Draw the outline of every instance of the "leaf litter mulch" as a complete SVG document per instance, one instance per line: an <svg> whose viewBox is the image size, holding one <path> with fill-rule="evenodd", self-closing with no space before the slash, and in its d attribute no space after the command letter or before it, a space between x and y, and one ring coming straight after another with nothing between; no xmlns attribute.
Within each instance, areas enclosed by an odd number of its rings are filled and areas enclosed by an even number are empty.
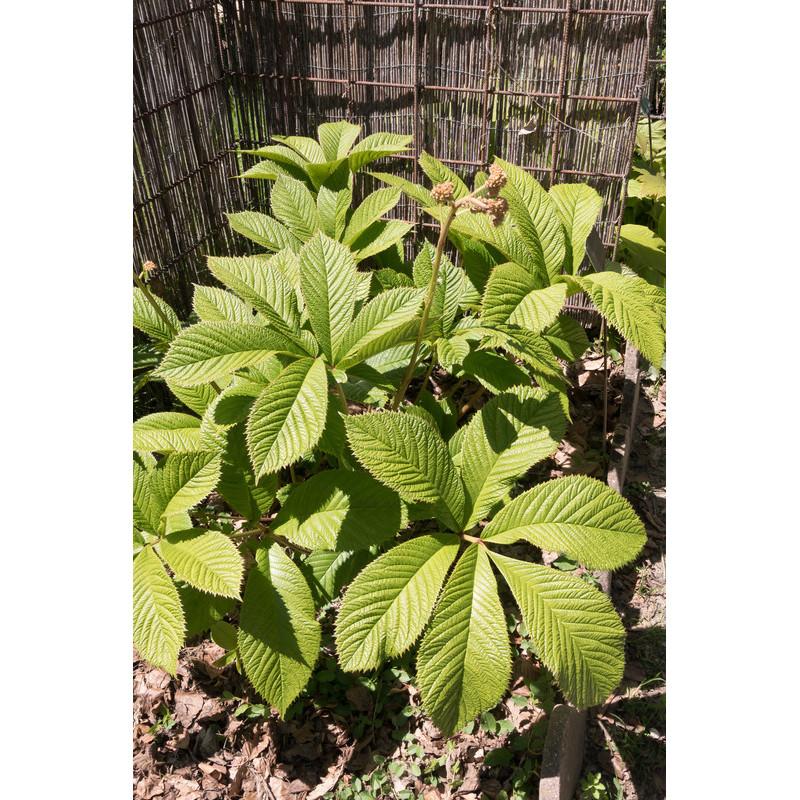
<svg viewBox="0 0 800 800"><path fill-rule="evenodd" d="M176 678L133 655L133 797L139 800L298 800L391 798L395 800L467 800L536 797L541 753L550 710L560 698L548 672L540 667L524 630L512 622L513 600L505 598L515 661L510 691L499 705L447 741L423 713L413 677L414 651L369 676L346 675L337 666L331 636L335 605L323 616L323 652L311 682L283 720L259 698L233 664L220 668L214 664L226 652L211 641L191 640L181 653ZM583 774L600 772L611 800L662 800L665 796L665 469L666 383L643 383L637 429L625 492L647 527L648 542L637 562L613 575L612 597L628 631L626 672L622 685L603 707L590 711ZM556 454L526 477L540 479L583 473L602 479L603 357L591 352L569 373L572 422ZM610 436L618 415L623 378L618 364L610 372L608 406ZM518 557L539 557L539 551L522 543ZM557 560L556 566L582 573L581 568ZM471 398L475 387L465 387L458 400ZM541 553L547 563L557 554Z"/></svg>

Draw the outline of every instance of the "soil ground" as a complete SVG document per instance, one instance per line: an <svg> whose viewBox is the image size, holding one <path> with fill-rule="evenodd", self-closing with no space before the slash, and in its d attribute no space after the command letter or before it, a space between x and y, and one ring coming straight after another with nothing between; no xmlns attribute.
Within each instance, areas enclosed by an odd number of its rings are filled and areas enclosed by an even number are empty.
<svg viewBox="0 0 800 800"><path fill-rule="evenodd" d="M510 616L514 605L508 597L509 622L515 660L511 691L497 707L448 741L422 713L413 675L413 653L372 676L350 676L339 671L332 649L333 606L323 617L323 654L310 684L283 720L260 700L232 664L221 668L214 663L226 652L210 641L193 640L182 650L176 679L133 655L133 796L139 800L274 800L318 800L322 798L382 798L437 800L514 797L535 798L540 754L549 714L559 695ZM665 796L665 655L666 609L665 470L666 384L644 383L625 493L645 523L649 541L636 563L613 574L612 597L628 631L626 675L617 693L601 708L590 710L583 774L600 773L611 800L662 800ZM591 353L568 375L575 387L570 396L573 421L555 457L534 469L537 478L580 473L602 478L603 357ZM621 367L611 370L608 403L610 435L618 414L622 384ZM520 557L540 556L538 549L517 545ZM467 387L458 400L471 398L475 387Z"/></svg>

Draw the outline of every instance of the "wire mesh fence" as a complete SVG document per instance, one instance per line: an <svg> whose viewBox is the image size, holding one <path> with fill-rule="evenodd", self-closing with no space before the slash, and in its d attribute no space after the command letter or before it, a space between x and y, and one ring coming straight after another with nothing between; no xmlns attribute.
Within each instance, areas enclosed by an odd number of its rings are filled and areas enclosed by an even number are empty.
<svg viewBox="0 0 800 800"><path fill-rule="evenodd" d="M135 0L134 37L134 261L154 260L161 268L164 295L184 313L190 308L191 282L205 278L202 254L248 252L247 242L229 232L223 212L267 207L266 183L231 179L254 162L232 151L266 144L273 134L314 135L318 123L343 119L362 125L364 135L379 131L415 135L409 157L391 159L386 168L412 180L421 180L416 158L424 149L470 180L497 155L523 167L546 186L561 182L588 182L605 200L599 232L611 255L615 251L617 227L621 221L641 99L656 59L653 33L663 21L664 0L398 0L222 0L218 3L187 0ZM391 215L416 222L419 236L427 227L410 201L401 202ZM577 298L575 306L586 308L586 300ZM372 190L366 177L361 192Z"/></svg>

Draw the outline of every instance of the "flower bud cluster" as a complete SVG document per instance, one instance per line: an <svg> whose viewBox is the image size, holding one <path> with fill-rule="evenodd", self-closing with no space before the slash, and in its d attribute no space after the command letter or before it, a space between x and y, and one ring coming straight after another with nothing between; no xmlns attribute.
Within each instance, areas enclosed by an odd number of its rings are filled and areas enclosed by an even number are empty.
<svg viewBox="0 0 800 800"><path fill-rule="evenodd" d="M447 181L437 184L431 191L431 195L435 202L442 204L449 203L454 200L454 186L452 182Z"/></svg>
<svg viewBox="0 0 800 800"><path fill-rule="evenodd" d="M500 190L507 184L507 176L503 169L498 164L492 164L489 168L489 176L485 184L488 196L494 199L498 195Z"/></svg>
<svg viewBox="0 0 800 800"><path fill-rule="evenodd" d="M148 260L142 266L143 270L148 273L149 273L157 269L157 265L153 262Z"/></svg>
<svg viewBox="0 0 800 800"><path fill-rule="evenodd" d="M488 207L486 213L491 217L491 223L493 227L498 227L501 225L508 210L508 203L505 198L487 199L486 204Z"/></svg>

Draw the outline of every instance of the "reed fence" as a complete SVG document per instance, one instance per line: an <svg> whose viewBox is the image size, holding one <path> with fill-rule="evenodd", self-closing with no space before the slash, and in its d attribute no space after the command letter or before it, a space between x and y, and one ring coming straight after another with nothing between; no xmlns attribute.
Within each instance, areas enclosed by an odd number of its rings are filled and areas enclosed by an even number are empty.
<svg viewBox="0 0 800 800"><path fill-rule="evenodd" d="M312 135L320 122L346 119L362 125L364 135L380 130L415 135L411 155L386 161L389 169L413 180L421 180L416 156L426 150L469 180L497 155L525 168L546 186L561 182L588 182L605 200L599 230L610 256L615 253L643 92L654 94L653 70L660 62L656 47L664 16L665 0L315 0L134 0L134 263L153 260L160 266L161 292L185 315L190 309L192 281L209 281L202 255L247 252L249 244L228 229L223 212L267 208L267 188L263 183L232 178L254 162L232 151L263 145L275 134ZM426 235L429 227L409 201L400 203L391 215L416 222L416 236ZM575 309L582 318L589 305L579 297ZM372 190L366 177L359 191Z"/></svg>

